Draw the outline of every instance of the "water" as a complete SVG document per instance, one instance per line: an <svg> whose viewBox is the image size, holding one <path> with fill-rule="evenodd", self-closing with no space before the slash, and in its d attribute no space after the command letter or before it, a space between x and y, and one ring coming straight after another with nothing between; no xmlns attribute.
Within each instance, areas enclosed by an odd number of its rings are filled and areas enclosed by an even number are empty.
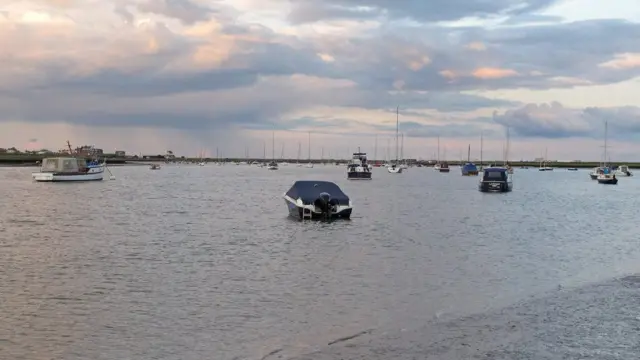
<svg viewBox="0 0 640 360"><path fill-rule="evenodd" d="M283 350L277 356L294 356L321 350L336 339L365 331L381 332L420 327L431 321L450 321L470 314L485 313L562 286L578 286L637 271L640 255L635 228L640 197L640 180L622 177L618 186L602 186L590 180L587 172L516 170L512 194L486 194L476 191L477 177L461 177L457 167L449 174L439 174L428 168L413 168L397 176L374 168L374 181L347 181L344 167L324 166L308 169L288 165L275 172L249 166L166 166L156 172L144 167L112 167L116 180L81 184L33 184L29 168L0 168L2 208L0 212L0 358L17 359L259 359L278 348ZM354 201L352 220L327 223L288 220L282 194L298 179L334 180Z"/></svg>

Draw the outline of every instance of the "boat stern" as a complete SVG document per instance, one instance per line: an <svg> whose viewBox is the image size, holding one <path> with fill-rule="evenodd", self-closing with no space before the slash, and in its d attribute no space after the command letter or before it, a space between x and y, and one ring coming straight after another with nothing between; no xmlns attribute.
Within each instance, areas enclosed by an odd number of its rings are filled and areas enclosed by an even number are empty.
<svg viewBox="0 0 640 360"><path fill-rule="evenodd" d="M32 173L32 179L38 182L47 182L54 181L54 174L52 173L44 173L41 172L37 173Z"/></svg>

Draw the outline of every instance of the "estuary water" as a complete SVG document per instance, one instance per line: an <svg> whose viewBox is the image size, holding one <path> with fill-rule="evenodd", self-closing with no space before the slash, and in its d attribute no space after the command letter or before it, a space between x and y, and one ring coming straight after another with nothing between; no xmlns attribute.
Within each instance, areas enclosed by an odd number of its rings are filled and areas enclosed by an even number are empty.
<svg viewBox="0 0 640 360"><path fill-rule="evenodd" d="M136 166L111 167L116 180L81 184L32 183L30 175L34 168L0 168L0 359L182 359L233 359L342 358L383 359L402 358L393 352L394 341L421 346L415 335L393 340L384 337L395 332L415 333L429 324L448 324L481 314L492 314L526 301L536 301L559 289L580 289L640 271L640 253L637 210L640 205L640 178L622 178L617 186L600 185L589 179L588 170L541 172L516 168L513 193L487 194L477 192L477 177L463 177L455 166L449 174L438 173L429 168L412 168L400 175L375 167L372 181L346 181L346 167L316 165L313 169L283 166L277 172L250 166L218 166L166 165L159 172ZM336 182L353 201L355 210L350 221L302 222L289 219L282 196L295 180L328 180ZM384 355L350 349L349 357L332 352L336 341L355 335L388 344Z"/></svg>

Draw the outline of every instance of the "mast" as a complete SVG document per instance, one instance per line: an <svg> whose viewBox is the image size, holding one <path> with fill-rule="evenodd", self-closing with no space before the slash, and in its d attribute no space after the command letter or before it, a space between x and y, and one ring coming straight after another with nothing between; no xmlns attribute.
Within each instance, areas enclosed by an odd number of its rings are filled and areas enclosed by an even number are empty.
<svg viewBox="0 0 640 360"><path fill-rule="evenodd" d="M483 134L481 131L481 145L480 143L481 147L480 162L481 167L482 165L483 167Z"/></svg>
<svg viewBox="0 0 640 360"><path fill-rule="evenodd" d="M309 140L308 141L308 159L310 163L311 161L310 153L311 149L311 132L309 132L308 135Z"/></svg>
<svg viewBox="0 0 640 360"><path fill-rule="evenodd" d="M275 162L275 132L272 132L272 161Z"/></svg>
<svg viewBox="0 0 640 360"><path fill-rule="evenodd" d="M438 135L437 140L437 163L440 164L440 138Z"/></svg>
<svg viewBox="0 0 640 360"><path fill-rule="evenodd" d="M401 144L400 157L403 161L404 164L404 134L401 134Z"/></svg>
<svg viewBox="0 0 640 360"><path fill-rule="evenodd" d="M605 121L605 129L604 148L604 161L603 166L606 167L607 165L607 146L608 128L608 121Z"/></svg>
<svg viewBox="0 0 640 360"><path fill-rule="evenodd" d="M470 162L470 143L468 146L468 155L467 162Z"/></svg>
<svg viewBox="0 0 640 360"><path fill-rule="evenodd" d="M399 122L399 106L397 106L397 109L396 113L397 117L396 128L396 136L395 140L396 156L396 164L398 164L398 140Z"/></svg>
<svg viewBox="0 0 640 360"><path fill-rule="evenodd" d="M376 164L377 162L377 148L378 144L377 142L378 138L376 133L375 137L374 148L374 156L373 160Z"/></svg>

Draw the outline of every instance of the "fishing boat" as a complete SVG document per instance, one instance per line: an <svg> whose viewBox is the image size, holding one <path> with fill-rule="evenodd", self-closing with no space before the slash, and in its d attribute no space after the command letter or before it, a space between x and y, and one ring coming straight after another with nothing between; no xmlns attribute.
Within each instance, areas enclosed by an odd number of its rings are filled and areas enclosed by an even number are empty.
<svg viewBox="0 0 640 360"><path fill-rule="evenodd" d="M296 181L293 185L284 195L284 199L291 217L302 220L309 219L332 219L341 218L346 219L350 218L353 208L352 203L348 196L335 183L326 181Z"/></svg>
<svg viewBox="0 0 640 360"><path fill-rule="evenodd" d="M399 120L399 105L396 110L396 131L395 144L396 156L395 163L393 163L388 167L387 168L388 172L391 173L397 174L402 173L403 169L400 165L399 163L398 156L398 142Z"/></svg>
<svg viewBox="0 0 640 360"><path fill-rule="evenodd" d="M32 174L33 181L42 182L54 182L77 181L98 181L103 180L104 173L106 166L106 162L100 163L93 162L88 164L84 158L76 157L56 157L54 158L47 158L43 159L40 171Z"/></svg>
<svg viewBox="0 0 640 360"><path fill-rule="evenodd" d="M105 159L101 163L97 160L93 160L87 163L85 158L72 150L71 144L67 140L67 144L69 156L65 156L49 158L44 158L39 172L32 173L33 180L40 182L64 182L99 181L103 180L105 170L108 171ZM110 179L115 179L112 174Z"/></svg>
<svg viewBox="0 0 640 360"><path fill-rule="evenodd" d="M463 176L477 176L478 174L478 169L476 165L472 162L470 160L470 144L468 147L468 156L467 163L466 163L461 167L461 171Z"/></svg>

